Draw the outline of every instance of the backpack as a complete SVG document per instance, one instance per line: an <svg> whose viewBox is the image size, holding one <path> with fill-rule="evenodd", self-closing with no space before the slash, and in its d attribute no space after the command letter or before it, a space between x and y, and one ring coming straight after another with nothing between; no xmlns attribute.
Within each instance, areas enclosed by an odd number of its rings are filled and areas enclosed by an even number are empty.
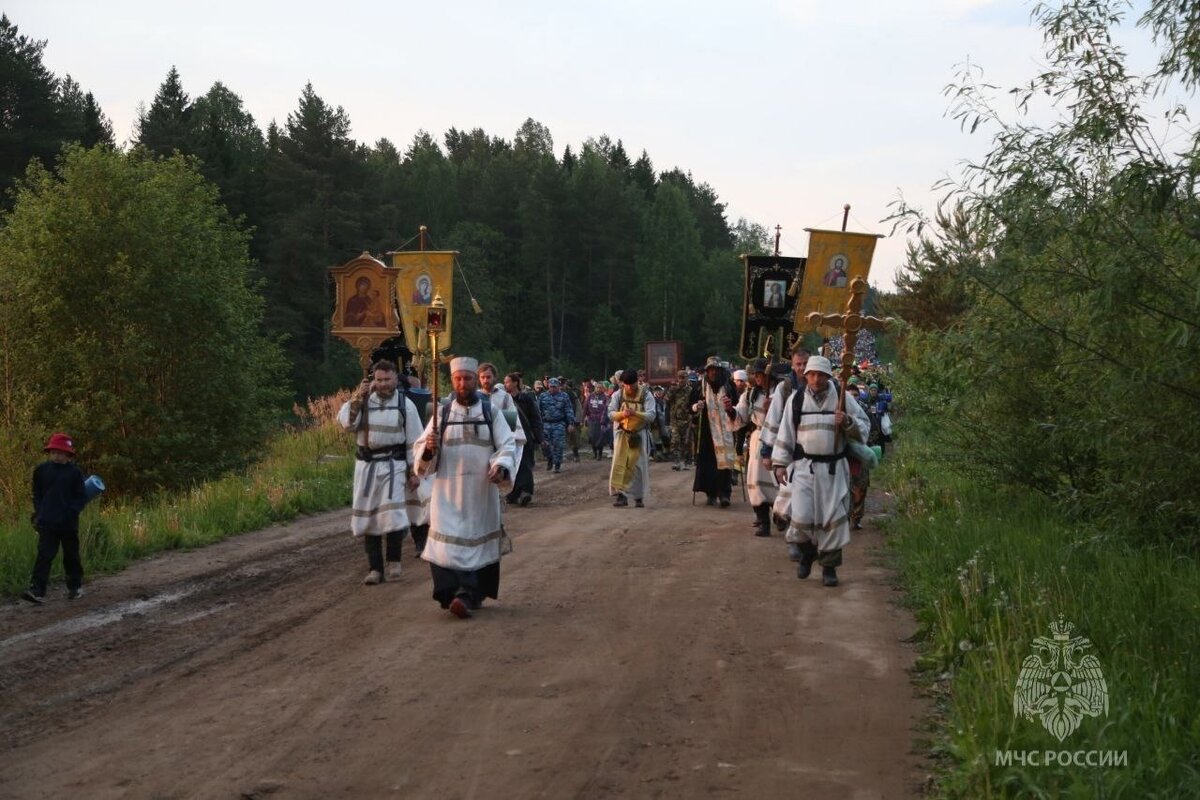
<svg viewBox="0 0 1200 800"><path fill-rule="evenodd" d="M356 446L356 457L362 460L370 461L372 457L381 453L391 453L393 457L402 456L407 463L412 464L410 445L406 435L402 443L379 448L373 448L363 445ZM410 399L407 391L401 390L398 386L395 394L397 401L397 407L401 429L406 431L407 415L407 408L406 401ZM359 426L369 441L369 410L370 392L364 400L360 416ZM388 410L386 403L381 410Z"/></svg>
<svg viewBox="0 0 1200 800"><path fill-rule="evenodd" d="M489 397L481 392L476 392L482 404L482 414L489 433L488 438L494 453L497 449L494 442L492 414L492 405ZM450 410L453 400L444 401L441 411L439 430L439 450L443 446L446 427L450 423L448 422ZM478 426L478 421L463 421L452 424L468 425L472 424Z"/></svg>

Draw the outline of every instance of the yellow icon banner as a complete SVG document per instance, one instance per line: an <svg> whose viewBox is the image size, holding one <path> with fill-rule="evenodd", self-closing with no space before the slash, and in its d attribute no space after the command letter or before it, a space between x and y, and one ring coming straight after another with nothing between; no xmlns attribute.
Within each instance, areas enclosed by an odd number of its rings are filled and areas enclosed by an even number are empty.
<svg viewBox="0 0 1200 800"><path fill-rule="evenodd" d="M439 351L450 352L452 340L453 300L453 272L456 251L402 251L391 253L395 279L397 303L400 310L404 335L409 348L415 352L426 349L426 311L436 295L440 294L446 306L445 328L438 338Z"/></svg>
<svg viewBox="0 0 1200 800"><path fill-rule="evenodd" d="M854 279L860 277L867 281L876 244L881 235L805 228L810 237L804 277L794 316L794 331L805 330L805 319L810 312L841 313L850 294L850 286Z"/></svg>

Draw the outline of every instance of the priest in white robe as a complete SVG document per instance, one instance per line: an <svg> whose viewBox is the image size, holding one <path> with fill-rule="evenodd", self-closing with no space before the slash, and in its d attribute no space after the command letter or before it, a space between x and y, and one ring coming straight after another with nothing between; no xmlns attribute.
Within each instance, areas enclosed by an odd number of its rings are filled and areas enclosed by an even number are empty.
<svg viewBox="0 0 1200 800"><path fill-rule="evenodd" d="M772 452L772 460L777 480L791 488L790 521L786 536L789 542L797 544L802 552L797 577L807 578L815 560L821 562L823 584L830 587L838 585L837 567L842 564L842 550L850 540L850 473L847 461L847 439L865 441L869 430L869 419L855 400L847 395L843 412L839 404L839 390L831 381L833 369L828 358L813 355L808 361L804 371L805 388L791 394L786 403ZM795 409L796 403L802 404L798 415Z"/></svg>
<svg viewBox="0 0 1200 800"><path fill-rule="evenodd" d="M433 493L430 506L430 528L422 558L431 564L434 599L458 618L466 618L482 605L485 597L498 598L502 541L507 538L502 526L500 491L509 488L515 468L515 435L502 414L494 413L489 402L477 389L477 360L460 356L450 362L453 396L436 410L415 448L414 455L418 475L433 475Z"/></svg>
<svg viewBox="0 0 1200 800"><path fill-rule="evenodd" d="M338 423L345 430L355 432L357 445L353 490L351 530L355 537L362 537L370 569L363 583L369 585L379 584L385 579L399 579L401 572L401 544L411 525L406 493L416 490L418 483L413 467L412 448L421 434L420 418L415 406L398 388L397 365L382 359L374 365L372 382L364 381L339 411ZM383 550L386 539L386 567Z"/></svg>

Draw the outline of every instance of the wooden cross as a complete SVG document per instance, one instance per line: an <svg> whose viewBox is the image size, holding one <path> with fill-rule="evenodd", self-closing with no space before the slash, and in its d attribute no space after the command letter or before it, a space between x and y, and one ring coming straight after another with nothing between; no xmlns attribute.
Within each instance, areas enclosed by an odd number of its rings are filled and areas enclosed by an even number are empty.
<svg viewBox="0 0 1200 800"><path fill-rule="evenodd" d="M840 376L843 387L847 385L855 359L854 352L859 331L865 328L880 333L895 320L890 317L881 319L860 314L868 288L867 280L857 276L852 282L850 288L850 296L847 301L845 314L823 314L819 312L812 312L805 317L809 327L815 329L821 326L840 327L843 334L843 350L841 360Z"/></svg>

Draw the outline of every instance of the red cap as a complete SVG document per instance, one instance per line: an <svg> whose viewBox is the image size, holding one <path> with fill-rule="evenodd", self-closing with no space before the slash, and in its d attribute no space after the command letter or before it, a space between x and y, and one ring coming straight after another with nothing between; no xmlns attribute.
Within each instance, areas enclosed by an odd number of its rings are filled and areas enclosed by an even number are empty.
<svg viewBox="0 0 1200 800"><path fill-rule="evenodd" d="M53 433L44 448L44 452L49 452L53 450L61 451L75 456L72 439L66 433Z"/></svg>

